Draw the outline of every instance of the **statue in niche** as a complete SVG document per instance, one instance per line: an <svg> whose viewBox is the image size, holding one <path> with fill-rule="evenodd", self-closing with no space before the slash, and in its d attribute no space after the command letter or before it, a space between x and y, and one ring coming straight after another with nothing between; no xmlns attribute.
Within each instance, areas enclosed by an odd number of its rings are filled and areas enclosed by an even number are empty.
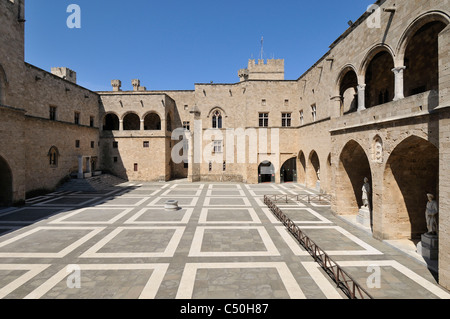
<svg viewBox="0 0 450 319"><path fill-rule="evenodd" d="M437 203L433 194L427 194L428 202L426 208L426 213L425 211L427 226L429 236L430 235L437 235L438 229L437 217L438 215L438 208Z"/></svg>
<svg viewBox="0 0 450 319"><path fill-rule="evenodd" d="M363 206L366 208L370 209L370 205L369 200L371 192L371 187L369 183L369 179L367 178L368 177L364 178L364 184L362 188L362 196Z"/></svg>
<svg viewBox="0 0 450 319"><path fill-rule="evenodd" d="M383 147L381 139L378 137L376 137L374 143L374 150L373 157L374 161L378 163L382 163L383 161Z"/></svg>

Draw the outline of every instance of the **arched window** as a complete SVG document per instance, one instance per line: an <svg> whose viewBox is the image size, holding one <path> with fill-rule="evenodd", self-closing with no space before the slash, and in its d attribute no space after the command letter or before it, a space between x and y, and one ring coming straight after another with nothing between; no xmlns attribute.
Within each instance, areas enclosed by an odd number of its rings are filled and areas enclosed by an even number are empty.
<svg viewBox="0 0 450 319"><path fill-rule="evenodd" d="M123 130L127 131L134 130L140 130L140 119L138 115L134 113L130 113L126 115L123 120Z"/></svg>
<svg viewBox="0 0 450 319"><path fill-rule="evenodd" d="M103 128L104 131L118 131L119 129L119 119L117 115L115 114L109 113L104 117Z"/></svg>
<svg viewBox="0 0 450 319"><path fill-rule="evenodd" d="M52 146L49 151L48 153L49 161L49 165L52 167L56 167L58 166L58 162L59 154L58 149L54 146Z"/></svg>
<svg viewBox="0 0 450 319"><path fill-rule="evenodd" d="M158 114L154 113L151 113L147 115L144 120L144 130L161 130L161 120Z"/></svg>
<svg viewBox="0 0 450 319"><path fill-rule="evenodd" d="M214 111L212 119L212 128L219 129L223 128L222 127L222 115L220 111L219 110L215 110L217 111Z"/></svg>

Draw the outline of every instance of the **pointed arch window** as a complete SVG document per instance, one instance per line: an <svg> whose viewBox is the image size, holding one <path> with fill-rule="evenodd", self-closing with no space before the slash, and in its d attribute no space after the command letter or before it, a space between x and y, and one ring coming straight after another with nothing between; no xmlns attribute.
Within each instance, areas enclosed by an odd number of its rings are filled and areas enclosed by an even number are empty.
<svg viewBox="0 0 450 319"><path fill-rule="evenodd" d="M59 152L57 148L54 146L52 146L49 151L48 153L49 161L49 165L52 167L57 167L58 165Z"/></svg>
<svg viewBox="0 0 450 319"><path fill-rule="evenodd" d="M217 129L222 129L223 125L222 120L222 115L220 111L219 110L215 110L217 111L214 111L212 119L212 128Z"/></svg>

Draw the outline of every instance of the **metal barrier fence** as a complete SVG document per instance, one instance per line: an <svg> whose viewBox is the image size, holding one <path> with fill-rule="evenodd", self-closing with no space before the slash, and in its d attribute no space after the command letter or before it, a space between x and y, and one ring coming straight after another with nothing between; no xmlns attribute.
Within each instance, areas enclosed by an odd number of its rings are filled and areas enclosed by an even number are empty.
<svg viewBox="0 0 450 319"><path fill-rule="evenodd" d="M300 201L302 200L307 202L310 203L314 201L331 203L331 195L325 194L298 194L296 195L267 195L274 200L272 201L277 202L281 200L284 200L287 204L289 200Z"/></svg>
<svg viewBox="0 0 450 319"><path fill-rule="evenodd" d="M348 298L353 299L373 299L373 297L365 290L347 273L304 233L272 200L277 201L280 197L280 195L265 195L264 198L264 202L269 208L287 228L294 237L310 254L313 258L331 278L336 283L337 287L341 289ZM312 195L292 195L297 198L301 198L301 196L314 196ZM281 195L282 196L287 196L291 197L291 195ZM323 196L330 196L328 195L320 195Z"/></svg>

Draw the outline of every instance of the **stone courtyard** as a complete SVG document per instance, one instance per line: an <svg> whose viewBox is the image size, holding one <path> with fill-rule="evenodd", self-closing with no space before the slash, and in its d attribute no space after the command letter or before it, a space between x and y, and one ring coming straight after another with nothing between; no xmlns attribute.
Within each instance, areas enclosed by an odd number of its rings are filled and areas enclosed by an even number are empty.
<svg viewBox="0 0 450 319"><path fill-rule="evenodd" d="M263 202L263 195L310 194L315 192L297 183L290 184L190 183L181 180L165 183L126 182L108 187L95 189L71 184L53 193L28 200L25 207L4 209L0 213L0 299L231 299L347 299L344 294L298 242L290 234ZM332 213L329 204L288 201L278 205L300 228L376 299L449 299L450 293L436 283L436 275L425 262L386 242L378 241L366 230ZM379 287L369 286L370 267L379 267ZM180 210L168 211L163 208L167 200L177 200Z"/></svg>

